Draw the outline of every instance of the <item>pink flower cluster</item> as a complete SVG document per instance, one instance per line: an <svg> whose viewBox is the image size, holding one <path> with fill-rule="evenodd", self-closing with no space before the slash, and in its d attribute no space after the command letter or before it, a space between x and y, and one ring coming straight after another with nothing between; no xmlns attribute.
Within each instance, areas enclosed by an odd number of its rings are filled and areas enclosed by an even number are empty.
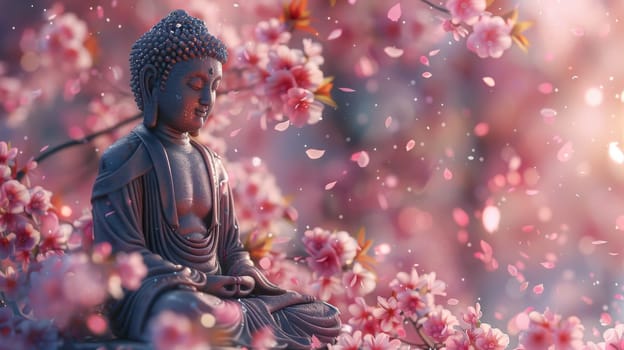
<svg viewBox="0 0 624 350"><path fill-rule="evenodd" d="M41 57L41 65L48 66L64 67L74 70L82 70L90 68L93 64L93 60L90 53L85 45L88 33L87 24L72 13L62 13L64 14L54 15L48 24L41 31L38 36L38 52Z"/></svg>
<svg viewBox="0 0 624 350"><path fill-rule="evenodd" d="M237 162L228 163L227 167L229 176L229 181L234 197L239 225L242 232L250 232L256 230L264 232L279 232L279 227L296 220L297 214L294 208L290 206L277 185L275 177L267 168L260 158L255 157Z"/></svg>
<svg viewBox="0 0 624 350"><path fill-rule="evenodd" d="M480 321L482 315L479 303L474 307L468 307L467 312L462 314L461 318L465 326L461 326L459 320L453 313L436 302L436 298L446 295L446 284L437 279L434 272L420 276L414 267L410 273L399 272L390 284L392 294L387 297L377 296L376 306L368 305L362 297L355 298L353 303L347 307L352 317L347 321L354 334L344 334L339 337L337 343L330 349L354 349L373 348L398 349L413 342L408 341L410 331L420 338L419 347L426 348L469 349L481 350L492 349L505 349L509 343L509 337L500 330ZM375 347L376 342L384 342L384 347ZM413 326L413 329L405 327L409 325Z"/></svg>
<svg viewBox="0 0 624 350"><path fill-rule="evenodd" d="M450 14L451 18L443 22L443 29L448 32L452 33L455 40L457 41L466 36L469 31L463 25L472 26L472 31L468 37L467 42L467 48L476 53L479 57L484 58L488 57L497 58L501 57L504 51L510 48L512 44L512 29L514 24L512 20L507 20L502 17L493 15L486 11L487 4L486 0L447 0L446 7Z"/></svg>
<svg viewBox="0 0 624 350"><path fill-rule="evenodd" d="M253 92L260 115L274 121L281 121L287 118L291 124L298 127L316 123L322 119L323 105L318 98L319 94L328 98L328 91L323 91L323 87L327 82L320 68L324 61L321 45L313 42L309 39L303 39L303 49L292 48L288 45L291 38L291 33L287 31L286 25L273 17L267 21L262 21L256 27L253 40L248 41L235 49L235 57L234 68L242 71L241 78L234 90L243 89L247 87L254 87Z"/></svg>
<svg viewBox="0 0 624 350"><path fill-rule="evenodd" d="M584 332L584 328L579 318L572 316L564 319L561 315L554 313L548 309L543 313L533 311L528 314L529 321L528 326L521 328L520 339L521 349L579 349L585 349L585 345L583 341Z"/></svg>
<svg viewBox="0 0 624 350"><path fill-rule="evenodd" d="M0 328L11 344L27 344L23 348L40 348L30 344L37 344L57 335L58 330L68 334L80 334L86 332L93 334L101 334L107 331L106 320L96 312L96 307L110 297L121 298L124 289L136 289L148 272L139 253L111 255L111 247L107 244L98 245L91 250L92 234L90 214L82 217L73 225L60 222L51 203L52 193L39 186L31 186L29 181L19 179L18 172L26 173L37 165L31 161L20 167L17 160L18 150L0 140L0 297L10 308L2 309L4 313L12 309L11 315L0 315Z"/></svg>
<svg viewBox="0 0 624 350"><path fill-rule="evenodd" d="M321 300L329 300L334 295L338 296L345 294L350 298L367 295L376 287L376 277L374 273L363 266L356 258L361 248L356 240L346 231L331 232L319 227L306 231L302 239L308 256L306 260L313 274L313 291Z"/></svg>

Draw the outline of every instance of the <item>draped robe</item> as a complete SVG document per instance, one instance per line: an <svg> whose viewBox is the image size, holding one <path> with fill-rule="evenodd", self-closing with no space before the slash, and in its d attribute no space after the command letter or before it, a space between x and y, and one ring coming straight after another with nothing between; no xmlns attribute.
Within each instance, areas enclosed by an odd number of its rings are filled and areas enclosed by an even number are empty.
<svg viewBox="0 0 624 350"><path fill-rule="evenodd" d="M156 301L172 291L185 290L204 293L197 290L206 282L206 275L235 275L243 267L254 266L241 243L226 173L218 156L201 144L192 141L193 146L201 152L212 186L212 212L204 221L209 233L203 240L188 240L176 232L179 226L172 177L166 149L149 129L140 124L128 135L118 141L105 152L101 160L99 173L94 185L92 199L95 243L109 242L114 252L140 252L148 269L148 273L138 290L126 292L121 300L116 301L107 309L113 331L118 337L145 340L148 324ZM227 326L238 345L248 345L254 332L267 326L272 329L280 347L291 349L309 349L312 335L325 342L330 342L337 336L340 326L337 309L327 303L313 302L291 305L271 313L262 298L250 294L248 297L228 300L239 304L241 310L240 321ZM203 300L197 297L193 302Z"/></svg>

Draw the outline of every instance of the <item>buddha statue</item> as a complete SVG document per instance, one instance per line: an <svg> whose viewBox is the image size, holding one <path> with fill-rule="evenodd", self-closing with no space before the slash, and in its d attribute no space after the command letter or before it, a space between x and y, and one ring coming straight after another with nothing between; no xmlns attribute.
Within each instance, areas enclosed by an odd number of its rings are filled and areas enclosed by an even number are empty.
<svg viewBox="0 0 624 350"><path fill-rule="evenodd" d="M162 312L170 311L185 315L198 323L204 314L236 313L235 317L217 318L217 325L229 334L231 346L249 346L255 332L267 328L272 331L279 348L306 349L311 347L313 336L324 344L333 342L341 329L336 307L296 292L284 290L270 282L254 264L242 245L227 175L219 156L193 138L210 116L222 76L222 65L227 59L227 50L223 43L209 33L204 23L180 10L171 13L139 38L133 46L130 55L131 86L138 106L143 111L143 122L103 152L92 195L95 242L109 242L114 252L140 252L148 269L148 274L137 291L126 291L122 299L112 302L107 311L113 333L123 339L149 341L149 323Z"/></svg>

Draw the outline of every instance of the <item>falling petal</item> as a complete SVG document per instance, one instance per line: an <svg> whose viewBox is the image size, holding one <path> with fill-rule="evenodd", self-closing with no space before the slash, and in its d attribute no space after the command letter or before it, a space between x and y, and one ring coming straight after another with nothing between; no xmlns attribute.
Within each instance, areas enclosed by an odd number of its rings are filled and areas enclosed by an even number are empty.
<svg viewBox="0 0 624 350"><path fill-rule="evenodd" d="M108 327L106 319L102 316L98 314L92 314L88 316L86 321L88 329L93 333L97 335L99 335L103 334L107 331Z"/></svg>
<svg viewBox="0 0 624 350"><path fill-rule="evenodd" d="M338 181L332 181L334 182L327 183L325 186L325 190L330 190L334 188L337 182Z"/></svg>
<svg viewBox="0 0 624 350"><path fill-rule="evenodd" d="M284 131L288 129L290 125L290 121L288 120L283 122L282 122L275 125L274 129L277 131Z"/></svg>
<svg viewBox="0 0 624 350"><path fill-rule="evenodd" d="M338 28L332 31L327 38L327 40L333 40L339 38L342 34L342 29Z"/></svg>
<svg viewBox="0 0 624 350"><path fill-rule="evenodd" d="M459 300L455 298L451 298L447 300L447 304L453 306L457 305L459 304Z"/></svg>
<svg viewBox="0 0 624 350"><path fill-rule="evenodd" d="M370 158L367 152L365 151L355 152L351 157L351 161L353 161L357 163L359 167L364 168L362 167L366 167L369 164Z"/></svg>
<svg viewBox="0 0 624 350"><path fill-rule="evenodd" d="M509 276L516 277L518 275L518 271L516 267L513 265L508 265L507 267L508 273L511 275Z"/></svg>
<svg viewBox="0 0 624 350"><path fill-rule="evenodd" d="M552 84L546 82L538 85L538 91L543 94L548 94L552 93L553 89L553 88Z"/></svg>
<svg viewBox="0 0 624 350"><path fill-rule="evenodd" d="M487 242L483 240L481 240L480 243L481 248L486 257L491 257L493 253L493 250L490 244Z"/></svg>
<svg viewBox="0 0 624 350"><path fill-rule="evenodd" d="M341 91L346 92L355 92L356 90L349 88L343 87L337 88Z"/></svg>
<svg viewBox="0 0 624 350"><path fill-rule="evenodd" d="M539 111L542 116L544 121L548 124L553 124L557 115L557 111L555 109L549 108L543 108Z"/></svg>
<svg viewBox="0 0 624 350"><path fill-rule="evenodd" d="M230 133L230 135L228 136L233 137L237 136L240 132L242 128L239 128L234 130Z"/></svg>
<svg viewBox="0 0 624 350"><path fill-rule="evenodd" d="M489 87L494 87L495 85L495 81L492 77L486 76L482 78L483 82Z"/></svg>
<svg viewBox="0 0 624 350"><path fill-rule="evenodd" d="M381 208L381 209L385 210L388 209L388 203L387 199L385 195L381 193L378 193L377 196L378 202Z"/></svg>
<svg viewBox="0 0 624 350"><path fill-rule="evenodd" d="M306 152L307 156L311 159L318 159L322 157L325 153L325 150L313 149L310 149L306 150Z"/></svg>
<svg viewBox="0 0 624 350"><path fill-rule="evenodd" d="M610 142L609 145L608 152L610 157L615 163L619 164L623 164L624 162L624 153L618 145L618 142Z"/></svg>
<svg viewBox="0 0 624 350"><path fill-rule="evenodd" d="M604 240L596 240L591 243L594 245L602 245L608 243L608 241Z"/></svg>
<svg viewBox="0 0 624 350"><path fill-rule="evenodd" d="M561 147L557 154L557 159L562 162L566 162L570 160L574 152L573 148L572 143L571 141L568 141Z"/></svg>
<svg viewBox="0 0 624 350"><path fill-rule="evenodd" d="M429 56L432 57L437 55L440 51L440 49L435 49L437 50L433 50L428 53Z"/></svg>
<svg viewBox="0 0 624 350"><path fill-rule="evenodd" d="M487 206L484 210L482 216L482 222L484 227L487 232L492 233L498 229L500 220L500 212L498 208L494 206Z"/></svg>
<svg viewBox="0 0 624 350"><path fill-rule="evenodd" d="M406 146L406 151L408 151L412 150L415 146L415 141L410 139L407 143Z"/></svg>
<svg viewBox="0 0 624 350"><path fill-rule="evenodd" d="M429 66L430 65L430 61L429 60L426 56L420 56L420 63L426 66Z"/></svg>
<svg viewBox="0 0 624 350"><path fill-rule="evenodd" d="M428 72L423 72L422 75L423 78L428 79L432 77L432 73L431 73L427 71Z"/></svg>
<svg viewBox="0 0 624 350"><path fill-rule="evenodd" d="M540 263L545 269L553 269L555 267L555 263L550 261L548 261Z"/></svg>
<svg viewBox="0 0 624 350"><path fill-rule="evenodd" d="M385 123L384 123L386 128L389 128L391 126L392 122L392 118L393 117L389 116L385 119Z"/></svg>
<svg viewBox="0 0 624 350"><path fill-rule="evenodd" d="M453 177L453 173L447 168L445 168L443 174L444 179L447 180L451 180Z"/></svg>
<svg viewBox="0 0 624 350"><path fill-rule="evenodd" d="M387 14L388 19L389 19L394 22L398 21L401 16L401 9L400 2L390 8Z"/></svg>
<svg viewBox="0 0 624 350"><path fill-rule="evenodd" d="M537 295L543 294L544 288L543 284L540 284L533 287L533 293Z"/></svg>
<svg viewBox="0 0 624 350"><path fill-rule="evenodd" d="M463 209L459 208L454 208L452 214L454 220L458 226L462 227L466 227L469 223L469 217L465 211Z"/></svg>
<svg viewBox="0 0 624 350"><path fill-rule="evenodd" d="M612 322L612 318L610 314L605 312L603 312L600 317L600 324L603 326L609 326Z"/></svg>
<svg viewBox="0 0 624 350"><path fill-rule="evenodd" d="M404 51L403 49L398 48L394 46L389 46L384 48L384 51L389 57L393 58L397 58L403 55Z"/></svg>
<svg viewBox="0 0 624 350"><path fill-rule="evenodd" d="M97 13L97 17L101 19L104 17L104 10L102 6L98 5L96 9Z"/></svg>
<svg viewBox="0 0 624 350"><path fill-rule="evenodd" d="M479 137L483 137L487 135L489 132L489 124L484 122L480 122L474 127L474 131L475 135Z"/></svg>
<svg viewBox="0 0 624 350"><path fill-rule="evenodd" d="M521 283L520 288L521 291L523 291L527 289L529 284L526 280L525 282Z"/></svg>

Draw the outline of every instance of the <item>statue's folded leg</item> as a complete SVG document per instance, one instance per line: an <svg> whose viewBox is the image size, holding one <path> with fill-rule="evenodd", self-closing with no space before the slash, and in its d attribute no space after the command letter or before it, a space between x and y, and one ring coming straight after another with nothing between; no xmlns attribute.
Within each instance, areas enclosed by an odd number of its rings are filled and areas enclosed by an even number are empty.
<svg viewBox="0 0 624 350"><path fill-rule="evenodd" d="M235 334L239 333L241 327L243 326L241 310L238 303L232 300L228 301L209 294L195 291L180 289L166 291L157 298L150 311L150 321L144 332L145 340L149 339L149 324L151 321L164 311L171 311L178 314L186 316L194 322L201 322L202 316L209 314L213 315L216 319L215 329L220 329L228 333Z"/></svg>

